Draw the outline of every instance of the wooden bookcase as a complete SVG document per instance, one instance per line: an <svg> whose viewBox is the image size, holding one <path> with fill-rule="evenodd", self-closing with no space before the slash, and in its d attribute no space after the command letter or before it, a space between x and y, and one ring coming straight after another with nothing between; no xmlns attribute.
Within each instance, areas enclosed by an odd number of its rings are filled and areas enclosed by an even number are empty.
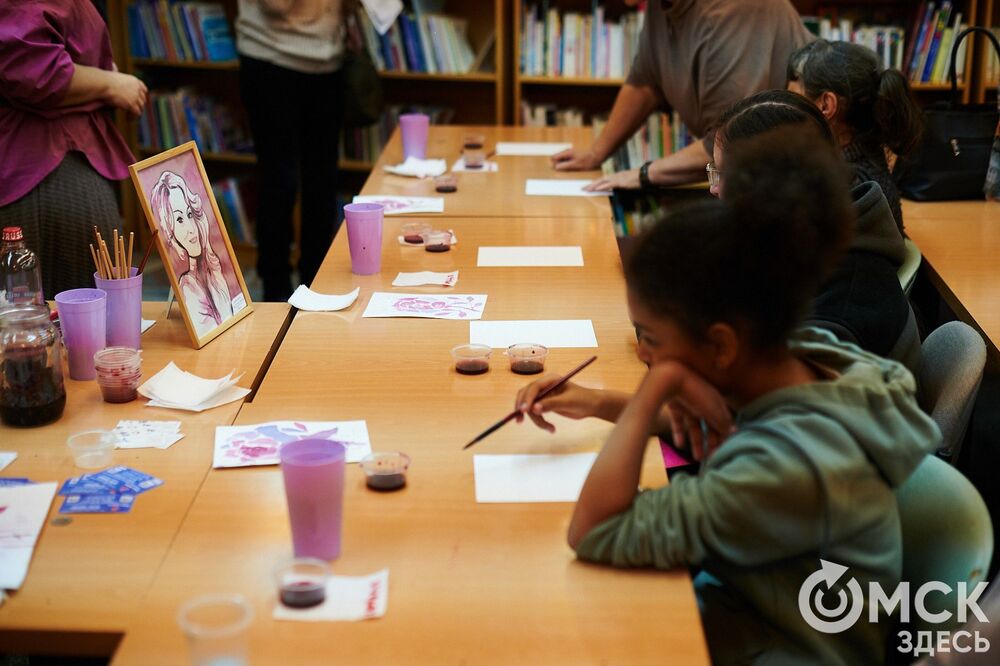
<svg viewBox="0 0 1000 666"><path fill-rule="evenodd" d="M981 36L977 36L975 59L977 74L973 81L974 91L974 100L978 102L997 101L997 89L1000 84L996 77L987 81L986 74L987 59L993 56L994 51L987 39ZM981 0L980 19L980 25L988 28L1000 26L1000 0Z"/></svg>

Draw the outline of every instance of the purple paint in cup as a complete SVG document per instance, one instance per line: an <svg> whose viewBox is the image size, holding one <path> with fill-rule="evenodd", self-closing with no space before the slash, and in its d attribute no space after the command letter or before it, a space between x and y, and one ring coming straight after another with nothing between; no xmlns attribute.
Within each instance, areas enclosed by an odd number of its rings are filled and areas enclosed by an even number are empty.
<svg viewBox="0 0 1000 666"><path fill-rule="evenodd" d="M127 347L138 350L141 346L142 275L138 273L138 268L132 267L129 278L109 280L102 279L95 271L94 275L96 287L107 292L107 309L106 342L107 346Z"/></svg>
<svg viewBox="0 0 1000 666"><path fill-rule="evenodd" d="M63 291L55 296L64 342L68 353L70 378L77 380L92 380L96 375L93 359L96 352L106 347L107 295L104 290L92 288L82 288Z"/></svg>
<svg viewBox="0 0 1000 666"><path fill-rule="evenodd" d="M381 266L382 232L384 212L384 208L381 204L367 203L353 203L345 205L344 210L352 268L352 272L359 275L369 275L379 273Z"/></svg>
<svg viewBox="0 0 1000 666"><path fill-rule="evenodd" d="M280 448L280 459L289 513L295 558L312 557L325 560L337 559L340 555L344 475L346 449L342 443L316 439L306 439L287 443Z"/></svg>
<svg viewBox="0 0 1000 666"><path fill-rule="evenodd" d="M403 151L403 158L414 157L420 159L425 159L429 128L429 116L425 114L416 113L412 114L403 114L399 116L399 122Z"/></svg>

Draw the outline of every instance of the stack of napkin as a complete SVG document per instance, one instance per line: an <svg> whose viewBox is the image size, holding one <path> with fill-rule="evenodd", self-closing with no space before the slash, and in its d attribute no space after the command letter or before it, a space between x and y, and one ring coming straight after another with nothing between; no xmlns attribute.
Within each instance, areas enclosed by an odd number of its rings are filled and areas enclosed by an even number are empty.
<svg viewBox="0 0 1000 666"><path fill-rule="evenodd" d="M444 174L447 169L446 161L442 159L421 159L410 156L402 164L394 166L385 165L384 169L390 173L397 175L421 178L428 177L436 177Z"/></svg>
<svg viewBox="0 0 1000 666"><path fill-rule="evenodd" d="M148 406L161 407L199 412L241 399L251 391L235 385L243 375L233 376L233 371L224 377L216 379L204 379L180 369L171 361L167 366L143 383L138 389L139 394L150 399Z"/></svg>

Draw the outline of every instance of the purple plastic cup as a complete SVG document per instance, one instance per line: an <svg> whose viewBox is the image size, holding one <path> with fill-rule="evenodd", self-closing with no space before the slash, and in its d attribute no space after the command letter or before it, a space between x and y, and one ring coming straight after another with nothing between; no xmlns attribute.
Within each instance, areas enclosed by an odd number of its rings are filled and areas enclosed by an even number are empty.
<svg viewBox="0 0 1000 666"><path fill-rule="evenodd" d="M61 292L55 295L64 342L68 353L70 378L77 380L93 380L96 375L93 359L95 353L106 347L107 295L104 290L92 288L81 288Z"/></svg>
<svg viewBox="0 0 1000 666"><path fill-rule="evenodd" d="M429 115L416 113L414 114L403 114L399 116L399 126L400 126L404 160L411 156L420 159L424 159L426 155L426 150L429 128Z"/></svg>
<svg viewBox="0 0 1000 666"><path fill-rule="evenodd" d="M280 448L280 460L289 512L295 558L310 557L327 560L339 558L341 548L341 534L344 476L346 449L343 444L326 440L306 439L287 443Z"/></svg>
<svg viewBox="0 0 1000 666"><path fill-rule="evenodd" d="M96 286L107 293L107 308L106 345L140 349L141 341L142 275L138 273L138 268L132 267L130 273L131 277L124 279L104 280L95 272L94 276Z"/></svg>
<svg viewBox="0 0 1000 666"><path fill-rule="evenodd" d="M352 203L344 206L352 268L352 272L358 275L369 275L379 273L381 266L382 232L384 212L384 208L381 204L367 203Z"/></svg>

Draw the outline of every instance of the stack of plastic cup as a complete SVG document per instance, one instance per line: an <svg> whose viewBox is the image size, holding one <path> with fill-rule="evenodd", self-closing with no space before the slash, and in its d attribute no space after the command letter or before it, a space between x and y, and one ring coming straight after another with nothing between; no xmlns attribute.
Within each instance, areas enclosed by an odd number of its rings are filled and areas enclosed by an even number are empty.
<svg viewBox="0 0 1000 666"><path fill-rule="evenodd" d="M105 402L114 403L122 403L134 400L137 396L137 389L140 384L141 376L141 355L139 350L127 347L108 347L94 354L94 361L97 382L101 389Z"/></svg>

